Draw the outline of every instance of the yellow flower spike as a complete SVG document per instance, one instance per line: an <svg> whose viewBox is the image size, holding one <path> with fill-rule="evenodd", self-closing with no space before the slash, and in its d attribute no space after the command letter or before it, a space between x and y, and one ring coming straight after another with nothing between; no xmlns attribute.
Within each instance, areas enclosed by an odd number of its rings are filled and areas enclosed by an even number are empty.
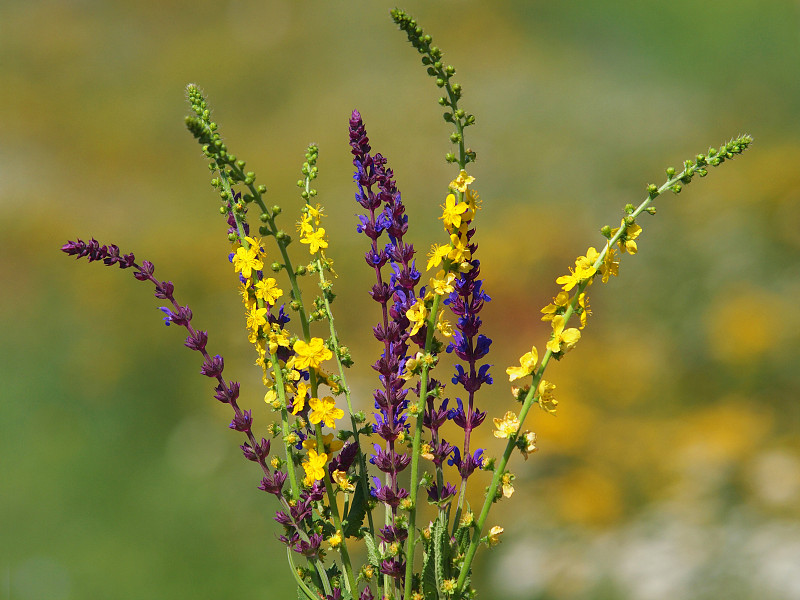
<svg viewBox="0 0 800 600"><path fill-rule="evenodd" d="M333 356L332 352L324 345L324 340L320 338L313 338L307 343L302 340L297 340L292 347L296 355L292 357L292 364L294 369L308 369L312 368L317 369L323 361L328 360Z"/></svg>
<svg viewBox="0 0 800 600"><path fill-rule="evenodd" d="M439 266L444 258L446 258L450 251L450 247L433 244L427 256L428 260L426 270L430 270L435 267Z"/></svg>
<svg viewBox="0 0 800 600"><path fill-rule="evenodd" d="M554 397L554 391L556 388L555 384L543 379L542 379L537 389L539 396L538 401L541 408L551 414L555 415L558 402Z"/></svg>
<svg viewBox="0 0 800 600"><path fill-rule="evenodd" d="M538 350L534 345L530 352L524 354L520 359L520 367L513 366L506 369L506 373L509 375L509 381L511 382L528 376L535 372L535 368L538 361Z"/></svg>
<svg viewBox="0 0 800 600"><path fill-rule="evenodd" d="M307 486L313 485L315 481L323 479L324 475L324 467L328 459L328 455L324 453L318 454L313 448L307 452L307 460L301 464L305 472L304 484Z"/></svg>
<svg viewBox="0 0 800 600"><path fill-rule="evenodd" d="M497 438L503 439L515 435L519 428L519 422L518 417L514 412L508 411L502 419L498 418L493 419L496 428L493 432L493 435Z"/></svg>
<svg viewBox="0 0 800 600"><path fill-rule="evenodd" d="M409 336L414 336L422 327L424 325L428 315L428 309L425 305L423 299L419 299L406 311L406 316L409 320L412 326L411 330L409 332Z"/></svg>
<svg viewBox="0 0 800 600"><path fill-rule="evenodd" d="M557 315L552 319L553 337L547 344L546 348L553 353L566 352L572 349L577 343L581 336L580 331L575 328L570 328L565 330L565 321L563 315Z"/></svg>
<svg viewBox="0 0 800 600"><path fill-rule="evenodd" d="M335 420L340 419L344 416L344 411L340 409L336 408L334 399L329 396L320 399L312 397L309 401L309 406L311 409L309 416L309 421L313 424L324 422L325 426L331 428L335 428Z"/></svg>
<svg viewBox="0 0 800 600"><path fill-rule="evenodd" d="M467 191L467 187L473 182L476 181L474 177L468 175L465 170L461 169L457 178L450 182L449 187L454 190L463 193Z"/></svg>
<svg viewBox="0 0 800 600"><path fill-rule="evenodd" d="M504 528L500 526L493 526L489 532L488 539L488 543L490 547L495 546L500 543L499 536L504 532Z"/></svg>
<svg viewBox="0 0 800 600"><path fill-rule="evenodd" d="M460 227L462 223L462 216L469 208L467 203L459 203L454 194L448 194L445 201L445 205L441 205L443 212L441 219L444 221L445 228L449 231Z"/></svg>

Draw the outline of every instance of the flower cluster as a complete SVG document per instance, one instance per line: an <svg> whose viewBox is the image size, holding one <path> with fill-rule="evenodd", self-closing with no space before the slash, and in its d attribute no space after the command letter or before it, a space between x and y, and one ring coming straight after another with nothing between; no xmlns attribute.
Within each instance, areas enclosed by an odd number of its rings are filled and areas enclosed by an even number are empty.
<svg viewBox="0 0 800 600"><path fill-rule="evenodd" d="M476 119L459 107L463 88L452 80L456 70L442 61L442 52L411 17L397 8L391 16L420 54L428 72L445 95L440 98L456 149L445 158L459 168L444 195L441 218L446 237L427 254L425 281L417 266L414 246L407 241L409 220L392 170L383 155L373 152L361 115L353 110L349 120L349 143L353 157L356 202L361 208L355 228L368 239L365 261L376 277L369 292L379 314L373 333L381 353L372 366L379 382L372 394L373 420L354 408L345 372L353 363L347 348L340 343L332 310L334 273L322 207L311 184L318 177L318 146L308 145L298 184L302 201L296 226L302 262L293 266L290 248L292 237L279 224L282 207L265 203L266 188L224 144L202 93L194 84L187 89L192 113L185 121L208 159L226 222L230 262L238 279L248 341L254 347L264 386L264 400L276 419L264 427L269 437L255 436L253 411L239 408L240 384L223 378L224 359L207 353L208 335L192 326L193 311L175 301L172 282L155 279L153 264L93 240L69 242L61 248L66 254L134 271L135 279L153 283L165 323L187 329L186 347L203 355L200 373L215 380L214 398L232 408L231 429L243 433L242 454L261 468L259 488L278 501L276 516L301 599L314 600L472 598L471 571L478 546L497 546L504 527L487 524L493 503L513 495L515 477L507 465L516 450L526 459L537 450L537 436L524 425L534 403L550 414L556 412L555 384L543 378L550 360L560 360L580 342L591 312L588 290L596 278L605 283L618 275L620 256L637 254L642 228L637 220L665 190L677 193L695 177L746 150L752 139L745 135L684 163L683 170L668 169L665 184L647 186L647 198L637 207L628 205L618 228L603 227L604 245L590 248L556 282L560 289L540 313L551 328L542 354L534 345L506 370L518 411L493 403L494 438L506 444L501 455L490 457L486 448L476 448L473 433L486 419L488 411L479 409L477 395L494 381L486 359L493 341L485 334L481 312L491 297L484 291L474 221L481 204L467 169L476 153L465 145L464 132ZM480 511L474 513L465 502L468 481L481 479L480 471L492 473ZM454 357L450 397L432 373L446 352ZM364 545L366 560L361 568L354 568L348 547L355 543ZM319 294L309 301L300 278L314 274L318 279ZM433 516L426 526L421 518L420 490L425 491ZM259 229L251 232L248 214L258 213ZM383 512L383 526L376 525L376 506ZM431 462L432 473L425 470L421 458ZM464 432L456 441L450 431Z"/></svg>

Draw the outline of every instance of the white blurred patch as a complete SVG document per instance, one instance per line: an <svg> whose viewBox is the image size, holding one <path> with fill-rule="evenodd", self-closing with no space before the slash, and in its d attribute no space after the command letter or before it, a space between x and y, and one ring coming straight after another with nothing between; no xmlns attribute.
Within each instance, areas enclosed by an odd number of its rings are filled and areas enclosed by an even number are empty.
<svg viewBox="0 0 800 600"><path fill-rule="evenodd" d="M779 450L762 453L754 457L749 466L749 478L754 492L762 501L773 506L778 507L797 504L800 499L800 460L792 454ZM800 570L800 562L797 569Z"/></svg>

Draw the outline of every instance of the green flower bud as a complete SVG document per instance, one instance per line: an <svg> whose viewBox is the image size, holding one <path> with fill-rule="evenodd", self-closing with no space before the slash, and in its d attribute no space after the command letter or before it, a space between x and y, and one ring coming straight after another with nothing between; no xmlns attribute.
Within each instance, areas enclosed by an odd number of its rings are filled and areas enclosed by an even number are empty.
<svg viewBox="0 0 800 600"><path fill-rule="evenodd" d="M285 240L288 236L287 235L283 230L279 230L276 234L276 238L280 241L281 241Z"/></svg>
<svg viewBox="0 0 800 600"><path fill-rule="evenodd" d="M270 266L272 271L274 272L278 272L285 266L280 263L276 262L273 262Z"/></svg>
<svg viewBox="0 0 800 600"><path fill-rule="evenodd" d="M275 215L277 215L281 214L282 210L280 206L278 205L273 205L271 208L272 213Z"/></svg>

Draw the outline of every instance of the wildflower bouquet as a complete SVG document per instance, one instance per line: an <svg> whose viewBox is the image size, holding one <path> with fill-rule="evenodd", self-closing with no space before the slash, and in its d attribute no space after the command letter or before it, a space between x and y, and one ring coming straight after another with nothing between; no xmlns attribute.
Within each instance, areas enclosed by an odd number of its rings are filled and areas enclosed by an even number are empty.
<svg viewBox="0 0 800 600"><path fill-rule="evenodd" d="M461 107L462 87L453 81L455 69L443 62L442 52L411 16L395 8L390 15L420 55L423 64L443 93L439 100L454 148L444 159L453 166L453 178L443 190L442 221L444 232L422 261L406 238L409 220L388 159L373 150L361 115L354 110L349 119L349 142L353 158L358 233L365 235L365 261L376 277L369 293L377 305L373 333L382 350L372 367L377 373L371 417L357 410L346 375L353 362L334 323L334 271L323 220L325 214L314 189L319 151L316 145L308 146L302 171L296 233L282 226L281 207L267 205L266 188L225 145L200 88L192 84L186 89L192 113L185 121L209 162L231 245L229 260L238 279L249 342L253 345L265 388L263 399L275 418L256 429L252 410L239 407L240 383L224 379L224 359L208 351L208 334L194 327L192 310L177 301L172 282L156 278L153 264L98 241L70 241L61 248L67 254L133 270L135 279L152 282L167 324L187 329L185 346L203 355L201 373L215 381L214 397L233 411L230 428L243 434L242 454L261 469L260 489L275 498L291 571L302 599L425 599L474 597L470 574L479 547L496 545L504 528L488 523L493 503L513 495L514 477L508 465L515 452L526 458L536 450L536 434L524 427L534 404L549 413L557 412L556 385L543 377L551 360L559 360L579 342L591 311L587 294L595 279L605 283L618 274L621 255L635 254L641 233L640 214L656 212L652 203L665 192L679 193L684 185L745 150L753 140L745 135L686 161L680 171L668 167L664 184L647 186L647 196L638 206L627 205L618 227L602 227L603 242L590 248L556 282L560 289L541 313L553 328L541 351L534 346L505 370L517 408L493 415L493 436L506 442L501 454L491 458L474 443L473 432L488 416L478 403L478 392L494 382L486 358L493 341L482 332L481 310L491 299L483 287L475 221L481 204L468 168L477 154L466 145L465 134L476 118ZM465 499L468 487L478 469L492 474L481 508L474 512ZM436 369L444 353L456 357L453 372ZM310 299L300 280L314 277L320 291ZM458 437L444 436L448 421L457 427ZM355 548L367 557L361 567L353 562ZM247 220L255 212L259 222Z"/></svg>

